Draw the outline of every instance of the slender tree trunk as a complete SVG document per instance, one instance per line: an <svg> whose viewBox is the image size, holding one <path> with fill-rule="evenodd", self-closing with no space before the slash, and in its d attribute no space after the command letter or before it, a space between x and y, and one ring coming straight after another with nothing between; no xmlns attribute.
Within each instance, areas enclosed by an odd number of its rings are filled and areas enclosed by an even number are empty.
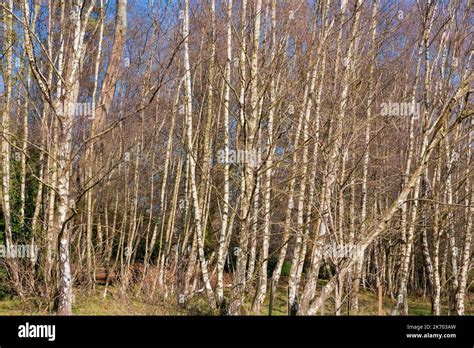
<svg viewBox="0 0 474 348"><path fill-rule="evenodd" d="M191 191L194 211L194 227L196 231L197 244L202 276L204 282L209 304L212 310L216 309L216 304L213 290L210 282L206 257L204 253L204 244L202 228L202 221L201 208L199 200L196 179L196 161L195 154L193 150L192 102L191 69L190 65L189 54L189 0L185 0L183 27L184 62L185 76L186 122L186 142L188 153L189 171Z"/></svg>

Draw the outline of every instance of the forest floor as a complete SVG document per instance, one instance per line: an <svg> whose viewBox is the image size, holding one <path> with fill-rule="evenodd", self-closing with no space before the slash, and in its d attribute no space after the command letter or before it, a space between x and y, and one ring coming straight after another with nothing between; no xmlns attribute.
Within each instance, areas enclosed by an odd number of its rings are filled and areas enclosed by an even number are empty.
<svg viewBox="0 0 474 348"><path fill-rule="evenodd" d="M121 295L119 289L115 287L109 287L107 298L103 298L104 286L99 286L94 290L87 292L81 289L75 289L75 299L73 307L73 314L78 315L205 315L210 315L205 299L201 296L196 296L188 302L186 308L179 307L173 297L167 299L156 295L153 301L137 297ZM33 302L23 301L14 298L2 297L0 301L0 315L48 315L48 311L39 311ZM359 299L360 315L378 315L377 295L375 291L361 290ZM409 297L409 314L417 316L431 315L431 309L429 297ZM274 302L273 315L287 315L286 287L280 287ZM383 315L389 315L395 301L388 296L383 296ZM466 315L474 315L474 293L466 297ZM333 315L334 308L332 299L327 298L324 315ZM252 315L259 314L268 315L268 298L261 313L246 313ZM442 302L442 315L448 315L447 302ZM341 315L347 315L347 308L341 308Z"/></svg>

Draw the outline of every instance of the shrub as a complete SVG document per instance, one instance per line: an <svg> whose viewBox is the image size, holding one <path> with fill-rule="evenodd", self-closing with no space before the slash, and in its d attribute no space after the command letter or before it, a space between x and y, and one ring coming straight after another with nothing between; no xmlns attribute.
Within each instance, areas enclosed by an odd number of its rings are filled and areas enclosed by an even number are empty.
<svg viewBox="0 0 474 348"><path fill-rule="evenodd" d="M273 256L269 258L268 262L268 266L267 270L269 278L271 276L276 266L278 261L278 257L277 256ZM286 260L283 263L281 272L281 276L289 276L291 268L291 262Z"/></svg>

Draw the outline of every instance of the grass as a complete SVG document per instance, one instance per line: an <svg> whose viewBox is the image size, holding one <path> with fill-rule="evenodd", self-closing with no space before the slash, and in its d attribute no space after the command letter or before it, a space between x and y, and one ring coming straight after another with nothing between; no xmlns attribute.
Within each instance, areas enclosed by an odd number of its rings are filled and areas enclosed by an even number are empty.
<svg viewBox="0 0 474 348"><path fill-rule="evenodd" d="M210 315L206 300L201 296L192 298L187 304L186 308L181 308L177 306L175 297L165 298L161 296L157 296L151 301L147 299L121 295L119 289L110 286L107 298L103 297L103 287L98 287L90 293L80 289L75 289L75 300L73 306L73 315L198 315ZM15 298L4 297L0 302L0 315L43 315L49 313L45 312L39 313L32 302L22 301ZM361 291L359 298L360 315L377 315L378 311L376 292ZM428 298L409 297L409 314L417 316L431 315L431 306ZM273 316L287 315L287 289L284 285L277 289L274 303ZM384 295L383 302L383 315L389 315L395 301ZM250 301L245 304L246 313L253 315L268 315L268 310L268 296L261 313L250 313ZM333 315L334 311L332 298L328 297L325 303L325 315ZM466 315L474 315L474 302L466 297ZM447 302L442 302L442 314L447 316ZM347 315L347 306L341 309L341 315ZM321 281L320 286L324 285L325 281Z"/></svg>
<svg viewBox="0 0 474 348"><path fill-rule="evenodd" d="M21 315L34 314L31 312L31 308L21 301L19 299L3 298L0 302L0 315Z"/></svg>

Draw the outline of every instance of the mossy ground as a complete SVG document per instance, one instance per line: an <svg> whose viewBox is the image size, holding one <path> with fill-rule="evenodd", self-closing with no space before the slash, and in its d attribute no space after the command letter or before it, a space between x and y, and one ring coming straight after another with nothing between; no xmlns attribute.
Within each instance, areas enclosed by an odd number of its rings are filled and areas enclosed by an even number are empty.
<svg viewBox="0 0 474 348"><path fill-rule="evenodd" d="M179 307L174 296L166 298L158 295L151 300L144 298L139 298L129 295L122 295L118 288L110 287L107 297L103 296L104 288L100 286L93 290L87 292L76 288L73 309L73 314L78 315L196 315L211 315L204 297L195 297L188 302L186 308ZM21 301L15 298L4 297L0 302L0 315L48 315L47 310L39 311L32 301ZM360 292L359 303L360 308L359 315L378 315L377 295L375 292L366 290ZM409 314L417 316L431 315L431 307L428 297L409 297ZM287 315L287 287L280 287L275 297L272 315ZM387 296L383 296L383 315L389 315L395 301ZM466 299L466 315L474 315L474 298L472 293ZM252 315L268 315L268 296L261 313L249 313L250 302L246 303L246 313ZM334 309L330 296L325 303L325 315L333 315ZM447 316L447 302L442 302L442 314ZM347 307L341 309L341 315L347 315Z"/></svg>

